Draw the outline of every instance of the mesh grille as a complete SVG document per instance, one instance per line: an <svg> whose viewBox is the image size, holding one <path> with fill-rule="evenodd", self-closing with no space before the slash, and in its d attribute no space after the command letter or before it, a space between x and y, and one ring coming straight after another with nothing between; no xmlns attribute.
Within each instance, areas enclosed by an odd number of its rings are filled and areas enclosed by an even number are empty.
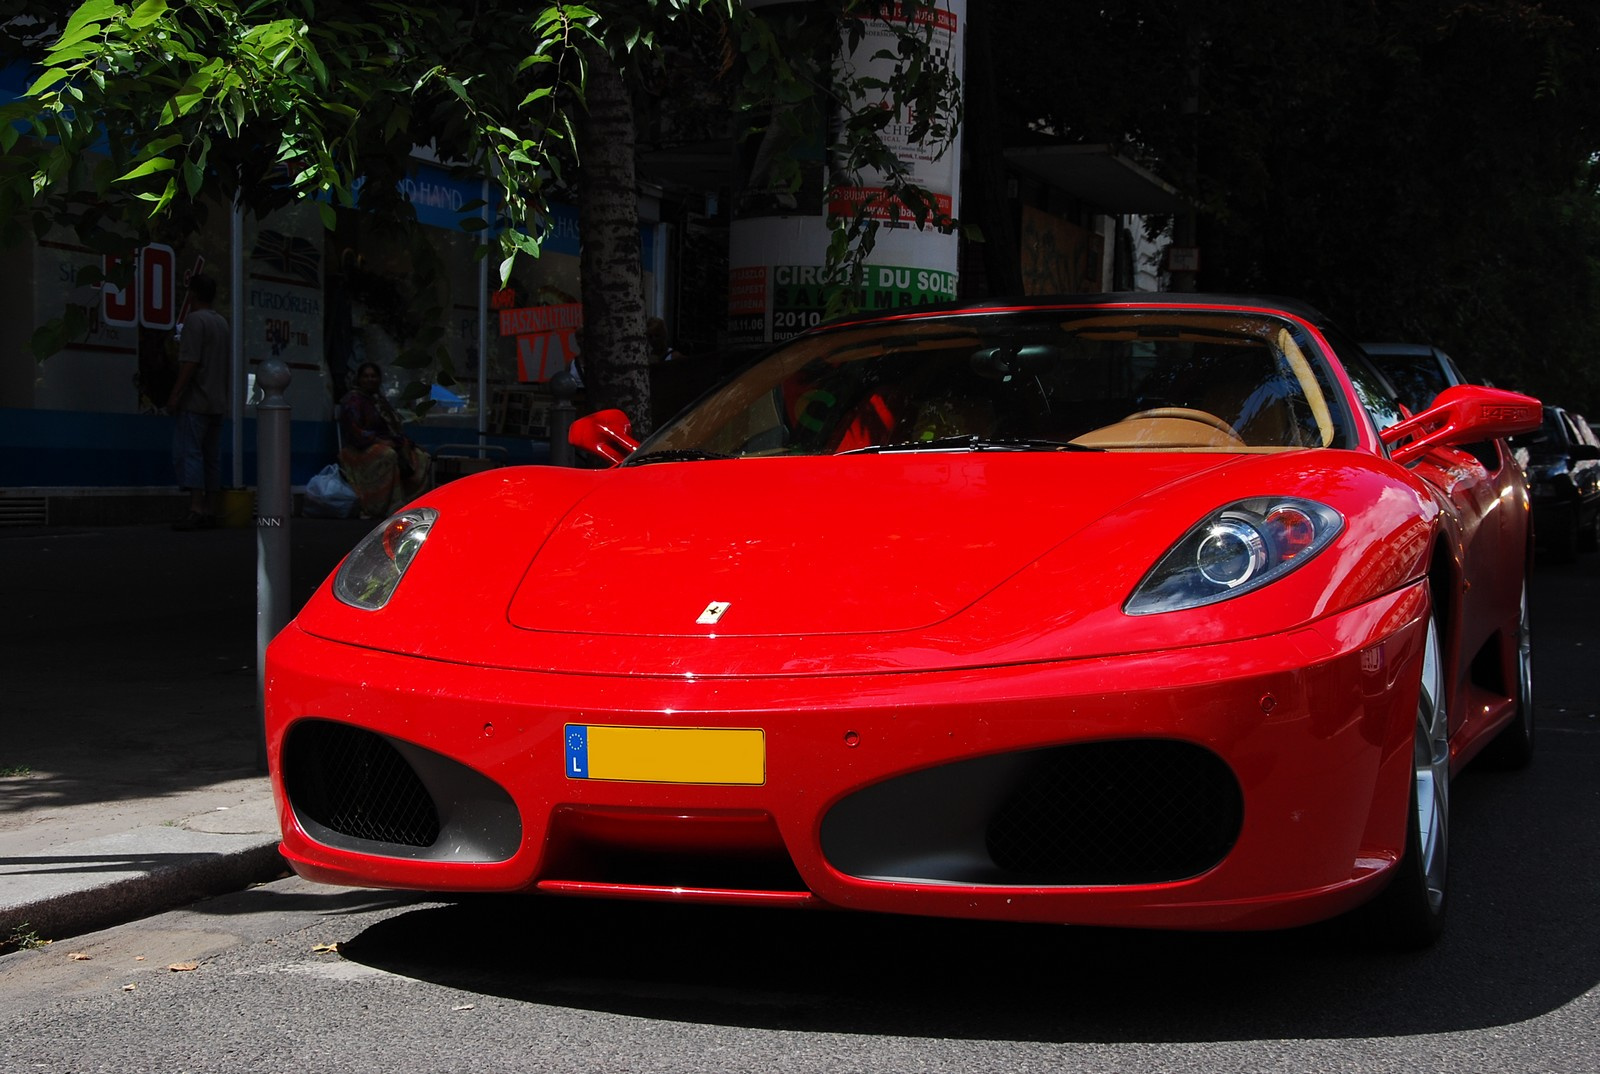
<svg viewBox="0 0 1600 1074"><path fill-rule="evenodd" d="M1203 748L1180 742L1136 740L1090 744L1041 751L1030 760L1028 770L989 821L986 846L996 865L1026 881L1044 884L1123 884L1169 881L1197 875L1219 862L1232 846L1242 824L1242 797L1232 774L1221 760Z"/></svg>
<svg viewBox="0 0 1600 1074"><path fill-rule="evenodd" d="M390 743L375 733L337 723L313 720L294 725L285 744L282 765L285 790L297 813L335 832L357 839L415 847L429 847L439 838L440 824L434 803L412 768Z"/></svg>

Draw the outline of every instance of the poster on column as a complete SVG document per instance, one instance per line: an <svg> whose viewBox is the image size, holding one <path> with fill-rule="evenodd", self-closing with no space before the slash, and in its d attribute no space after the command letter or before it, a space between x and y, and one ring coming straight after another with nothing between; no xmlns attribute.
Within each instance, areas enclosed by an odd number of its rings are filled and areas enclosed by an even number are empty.
<svg viewBox="0 0 1600 1074"><path fill-rule="evenodd" d="M730 232L729 329L724 342L735 344L782 341L824 320L830 291L824 266L832 234L830 219L863 207L878 229L855 305L866 310L898 309L957 298L959 240L951 225L959 210L959 138L939 146L910 141L914 116L898 115L884 128L885 141L907 167L914 182L933 197L934 217L918 228L912 214L885 199L885 176L871 168L851 177L834 170L826 205L808 214L803 200L778 212L736 214ZM876 54L897 52L897 30L909 24L898 6L888 15L902 22L869 21L867 34L842 62L850 75L889 82L894 63ZM914 25L928 32L934 52L960 74L966 0L947 0L937 8L916 14ZM888 98L857 103L889 109Z"/></svg>
<svg viewBox="0 0 1600 1074"><path fill-rule="evenodd" d="M862 310L887 311L953 300L956 293L956 273L947 271L917 268L906 265L873 265L866 266L863 291L857 297L857 304ZM826 317L828 289L825 285L825 268L813 265L779 265L772 269L771 308L771 337L773 341L782 341L823 322Z"/></svg>
<svg viewBox="0 0 1600 1074"><path fill-rule="evenodd" d="M733 345L760 343L768 340L768 281L771 273L768 265L754 264L731 268L728 295L728 326L726 341Z"/></svg>
<svg viewBox="0 0 1600 1074"><path fill-rule="evenodd" d="M926 37L934 55L948 62L956 73L961 73L964 3L952 3L912 13L892 4L881 18L867 20L864 35L840 66L843 76L875 81L886 86L896 78L897 33L903 33L909 23ZM910 139L916 117L901 110L881 130L882 139L907 170L909 179L932 196L932 214L925 224L955 240L949 229L957 210L960 149L959 142L923 142ZM849 217L861 209L883 229L918 229L913 211L887 194L884 173L869 167L855 176L835 174L830 193L830 214ZM886 88L877 102L858 102L887 110L894 108Z"/></svg>

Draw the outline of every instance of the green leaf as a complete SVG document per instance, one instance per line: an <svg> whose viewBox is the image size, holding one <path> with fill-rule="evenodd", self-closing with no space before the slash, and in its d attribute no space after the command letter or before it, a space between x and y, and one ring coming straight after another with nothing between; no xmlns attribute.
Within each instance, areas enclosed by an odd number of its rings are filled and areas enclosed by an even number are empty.
<svg viewBox="0 0 1600 1074"><path fill-rule="evenodd" d="M143 162L116 179L115 182L125 182L148 175L173 169L175 165L174 161L165 157L156 157Z"/></svg>
<svg viewBox="0 0 1600 1074"><path fill-rule="evenodd" d="M166 153L171 149L183 143L185 139L183 135L174 133L154 140L143 147L142 154L147 156Z"/></svg>
<svg viewBox="0 0 1600 1074"><path fill-rule="evenodd" d="M86 23L75 28L69 27L46 53L45 62L51 64L80 59L86 54L86 50L81 47L85 42L103 32L103 27L97 23Z"/></svg>
<svg viewBox="0 0 1600 1074"><path fill-rule="evenodd" d="M69 76L69 71L59 67L54 67L49 69L34 82L26 92L26 96L33 97L37 96L57 83Z"/></svg>
<svg viewBox="0 0 1600 1074"><path fill-rule="evenodd" d="M116 17L120 14L120 8L116 0L86 0L71 15L63 32L64 37L72 34L86 25L100 23Z"/></svg>
<svg viewBox="0 0 1600 1074"><path fill-rule="evenodd" d="M158 21L168 10L167 0L144 0L125 21L129 29L144 29Z"/></svg>
<svg viewBox="0 0 1600 1074"><path fill-rule="evenodd" d="M328 70L316 49L308 43L305 47L305 56L315 75L319 85L324 86L328 85Z"/></svg>
<svg viewBox="0 0 1600 1074"><path fill-rule="evenodd" d="M170 178L155 201L155 205L151 211L152 217L165 211L176 194L177 187L174 179Z"/></svg>
<svg viewBox="0 0 1600 1074"><path fill-rule="evenodd" d="M411 92L415 94L421 91L425 85L445 69L441 66L434 66L420 76L413 86Z"/></svg>

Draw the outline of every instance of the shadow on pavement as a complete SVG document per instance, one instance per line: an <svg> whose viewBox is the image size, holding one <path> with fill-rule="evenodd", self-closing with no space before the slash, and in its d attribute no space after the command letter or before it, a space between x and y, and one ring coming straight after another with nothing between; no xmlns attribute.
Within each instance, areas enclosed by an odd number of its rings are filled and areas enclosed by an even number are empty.
<svg viewBox="0 0 1600 1074"><path fill-rule="evenodd" d="M1536 574L1533 581L1536 677L1540 733L1539 754L1530 770L1512 773L1466 770L1453 787L1451 919L1445 937L1429 952L1400 955L1366 941L1357 916L1285 933L1195 934L1102 930L877 916L505 897L475 898L402 912L340 943L342 957L387 971L519 1001L651 1018L750 1028L998 1040L1194 1042L1406 1036L1509 1026L1557 1010L1600 984L1600 934L1592 926L1591 905L1600 886L1600 726L1596 726L1591 671L1600 622L1593 612L1600 584L1589 564Z"/></svg>
<svg viewBox="0 0 1600 1074"><path fill-rule="evenodd" d="M853 914L667 906L505 896L413 910L377 924L339 946L343 957L386 971L521 1001L652 1018L768 1029L1029 1041L1212 1041L1433 1034L1513 1024L1561 1007L1600 982L1600 944L1589 909L1600 852L1600 805L1587 782L1597 757L1556 753L1521 774L1468 773L1457 784L1452 918L1445 938L1429 953L1397 955L1367 943L1355 918L1282 933L1182 934L946 921Z"/></svg>
<svg viewBox="0 0 1600 1074"><path fill-rule="evenodd" d="M9 814L175 794L258 773L256 679L256 536L249 528L177 533L164 526L119 526L90 529L29 529L0 534L0 651L5 653L4 735L0 735L0 822ZM297 609L372 525L363 521L296 519L291 524L291 608Z"/></svg>

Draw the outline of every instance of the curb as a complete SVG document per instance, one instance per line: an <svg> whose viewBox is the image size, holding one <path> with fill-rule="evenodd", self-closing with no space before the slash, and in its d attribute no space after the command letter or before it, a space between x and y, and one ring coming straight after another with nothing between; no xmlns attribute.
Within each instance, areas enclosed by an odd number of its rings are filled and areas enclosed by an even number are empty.
<svg viewBox="0 0 1600 1074"><path fill-rule="evenodd" d="M0 877L27 874L41 880L24 902L0 904L0 953L35 939L52 941L112 927L182 907L198 900L284 877L290 870L278 851L277 837L204 837L210 849L193 849L194 834L175 829L145 829L65 848L45 855L0 859ZM81 878L87 873L102 875L99 880L86 886ZM219 850L215 846L220 840L230 844Z"/></svg>

